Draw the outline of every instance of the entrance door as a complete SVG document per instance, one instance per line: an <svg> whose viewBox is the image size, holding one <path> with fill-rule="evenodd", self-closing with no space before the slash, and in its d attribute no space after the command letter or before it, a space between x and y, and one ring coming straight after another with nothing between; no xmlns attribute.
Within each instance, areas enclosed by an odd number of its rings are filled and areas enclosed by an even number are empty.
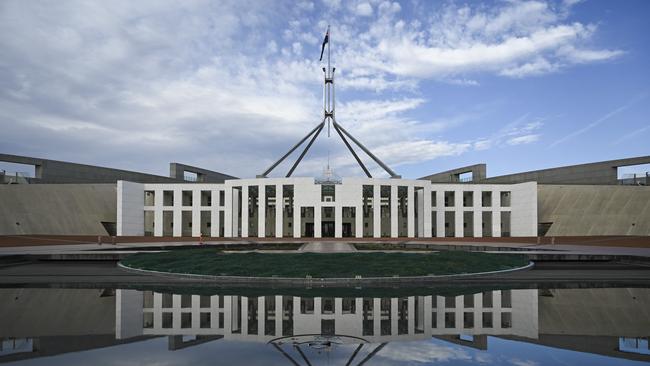
<svg viewBox="0 0 650 366"><path fill-rule="evenodd" d="M351 237L353 236L352 231L352 224L350 223L343 223L342 226L342 236L345 237Z"/></svg>
<svg viewBox="0 0 650 366"><path fill-rule="evenodd" d="M333 221L323 221L322 224L322 237L334 237L335 235L335 222Z"/></svg>
<svg viewBox="0 0 650 366"><path fill-rule="evenodd" d="M305 223L305 237L314 237L314 223Z"/></svg>

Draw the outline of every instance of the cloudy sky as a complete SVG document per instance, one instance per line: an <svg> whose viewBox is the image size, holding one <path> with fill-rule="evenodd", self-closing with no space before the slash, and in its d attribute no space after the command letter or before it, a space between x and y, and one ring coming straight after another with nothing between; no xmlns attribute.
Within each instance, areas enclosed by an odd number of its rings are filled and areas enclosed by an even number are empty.
<svg viewBox="0 0 650 366"><path fill-rule="evenodd" d="M413 178L467 164L487 162L489 176L532 169L649 154L650 132L650 21L650 2L641 0L617 1L427 1L339 0L289 1L46 1L2 0L0 10L0 152L115 167L167 175L169 161L181 162L244 177L255 177L322 119L322 65L318 60L322 39L328 23L332 25L332 57L337 70L337 120L402 176ZM340 175L362 175L339 139L322 136L295 175L318 175L329 158ZM283 164L275 175L285 174L289 165Z"/></svg>

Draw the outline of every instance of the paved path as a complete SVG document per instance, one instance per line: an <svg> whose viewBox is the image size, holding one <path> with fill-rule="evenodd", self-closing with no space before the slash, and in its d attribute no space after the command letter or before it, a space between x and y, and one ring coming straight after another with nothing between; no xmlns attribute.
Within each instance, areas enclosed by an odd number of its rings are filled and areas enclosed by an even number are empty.
<svg viewBox="0 0 650 366"><path fill-rule="evenodd" d="M356 252L357 250L353 245L349 243L335 242L310 242L312 243L307 243L300 247L299 252L325 253L343 253Z"/></svg>

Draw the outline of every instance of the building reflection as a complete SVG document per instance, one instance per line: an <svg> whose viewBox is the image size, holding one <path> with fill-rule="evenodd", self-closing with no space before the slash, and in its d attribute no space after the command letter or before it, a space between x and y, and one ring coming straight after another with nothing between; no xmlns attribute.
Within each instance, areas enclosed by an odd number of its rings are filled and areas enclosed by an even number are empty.
<svg viewBox="0 0 650 366"><path fill-rule="evenodd" d="M521 289L488 291L454 296L437 295L398 297L326 297L210 295L175 294L155 291L66 289L0 289L0 363L119 345L163 336L167 337L168 349L173 351L219 340L230 340L268 344L289 357L301 356L303 347L333 350L339 345L353 345L352 359L365 346L367 357L379 353L388 342L418 341L433 338L465 347L489 351L489 336L516 341L635 360L649 361L648 336L650 329L650 289L615 288L611 289Z"/></svg>

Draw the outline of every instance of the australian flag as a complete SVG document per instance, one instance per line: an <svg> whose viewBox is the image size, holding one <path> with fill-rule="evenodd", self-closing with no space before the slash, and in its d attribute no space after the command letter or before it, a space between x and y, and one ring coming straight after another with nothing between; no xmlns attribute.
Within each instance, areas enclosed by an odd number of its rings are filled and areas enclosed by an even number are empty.
<svg viewBox="0 0 650 366"><path fill-rule="evenodd" d="M319 61L322 61L324 50L325 45L328 43L329 39L329 27L324 38L322 45L321 53Z"/></svg>

